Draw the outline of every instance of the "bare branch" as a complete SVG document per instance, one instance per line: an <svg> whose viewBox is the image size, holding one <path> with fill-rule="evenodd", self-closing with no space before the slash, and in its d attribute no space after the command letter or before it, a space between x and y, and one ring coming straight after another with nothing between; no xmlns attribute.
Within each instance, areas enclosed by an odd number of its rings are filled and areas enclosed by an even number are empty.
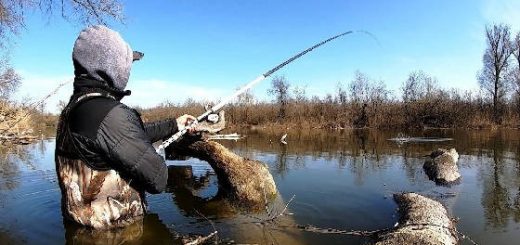
<svg viewBox="0 0 520 245"><path fill-rule="evenodd" d="M4 47L12 35L17 35L21 29L25 27L25 12L39 11L45 17L50 18L57 10L61 13L61 17L68 21L77 22L84 24L102 24L106 25L112 21L124 23L123 6L119 0L63 0L59 1L55 0L13 0L9 1L0 1L0 45Z"/></svg>
<svg viewBox="0 0 520 245"><path fill-rule="evenodd" d="M8 99L11 95L11 94L15 92L18 87L19 87L21 79L19 75L17 74L13 68L12 68L7 64L0 64L0 99Z"/></svg>

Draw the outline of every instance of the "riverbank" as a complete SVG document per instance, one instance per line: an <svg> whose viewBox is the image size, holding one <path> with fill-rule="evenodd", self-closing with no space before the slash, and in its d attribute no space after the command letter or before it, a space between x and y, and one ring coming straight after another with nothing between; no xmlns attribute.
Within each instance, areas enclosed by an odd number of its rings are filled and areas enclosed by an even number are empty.
<svg viewBox="0 0 520 245"><path fill-rule="evenodd" d="M317 100L318 101L290 102L283 107L275 103L232 104L223 108L226 112L226 123L228 128L287 128L310 129L354 129L361 128L384 129L416 129L439 128L480 129L520 128L520 115L512 104L506 108L499 118L494 118L493 112L490 108L473 102L461 103L454 101L445 101L439 105L428 102L406 102L392 101L383 104L362 106L348 103L342 104ZM147 120L153 121L186 114L197 116L205 112L203 103L191 102L180 105L166 104L146 109L138 109Z"/></svg>
<svg viewBox="0 0 520 245"><path fill-rule="evenodd" d="M4 145L7 144L28 144L33 142L37 139L38 132L42 131L44 128L55 127L57 121L57 117L52 115L42 113L29 107L16 105L7 101L0 100L0 144Z"/></svg>

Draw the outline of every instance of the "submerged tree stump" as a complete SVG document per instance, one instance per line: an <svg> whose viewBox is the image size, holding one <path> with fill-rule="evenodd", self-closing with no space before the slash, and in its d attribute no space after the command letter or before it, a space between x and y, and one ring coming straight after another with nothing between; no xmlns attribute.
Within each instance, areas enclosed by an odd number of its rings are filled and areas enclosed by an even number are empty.
<svg viewBox="0 0 520 245"><path fill-rule="evenodd" d="M267 201L275 197L277 193L276 185L267 165L259 161L245 158L235 154L219 143L205 139L204 136L184 136L180 142L171 145L165 149L167 158L174 156L187 156L194 157L207 162L214 170L217 176L219 184L219 194L223 195L231 199L236 203L245 205L249 207L264 207ZM219 121L213 124L206 122L202 123L197 126L197 130L213 133L217 132L224 128L225 121L223 111L219 115Z"/></svg>
<svg viewBox="0 0 520 245"><path fill-rule="evenodd" d="M428 155L428 159L424 163L423 167L430 180L434 181L438 184L451 184L455 183L459 180L461 176L458 170L457 163L459 156L457 152L454 148L449 149L451 150L439 149Z"/></svg>
<svg viewBox="0 0 520 245"><path fill-rule="evenodd" d="M178 154L194 157L206 161L214 170L217 176L220 188L219 191L224 192L224 195L237 201L240 204L259 206L265 205L268 199L272 199L276 195L277 191L274 180L268 169L267 165L259 161L241 157L232 152L217 142L204 140L199 140L189 143L181 142L173 146L170 150Z"/></svg>
<svg viewBox="0 0 520 245"><path fill-rule="evenodd" d="M398 226L392 231L379 236L379 240L375 245L420 244L458 244L458 239L457 232L453 221L449 217L446 210L441 203L415 193L405 193L403 194L394 194L394 199L398 205L400 217Z"/></svg>
<svg viewBox="0 0 520 245"><path fill-rule="evenodd" d="M0 145L10 144L21 145L26 145L34 142L37 141L37 137L32 135L32 130L30 130L22 131L21 133L17 132L2 132L2 129L0 129Z"/></svg>

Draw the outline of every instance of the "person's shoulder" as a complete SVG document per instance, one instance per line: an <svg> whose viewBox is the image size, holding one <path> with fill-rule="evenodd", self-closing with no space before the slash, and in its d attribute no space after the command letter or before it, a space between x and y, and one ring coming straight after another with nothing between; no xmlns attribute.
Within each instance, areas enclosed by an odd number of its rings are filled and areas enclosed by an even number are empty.
<svg viewBox="0 0 520 245"><path fill-rule="evenodd" d="M71 111L69 117L70 127L72 131L78 133L82 135L90 138L94 138L98 131L101 124L105 121L107 116L114 108L119 107L121 103L112 99L108 98L100 97L90 98L87 100L82 101L76 104Z"/></svg>
<svg viewBox="0 0 520 245"><path fill-rule="evenodd" d="M125 104L117 101L117 102L106 116L105 121L110 122L118 122L122 123L127 122L127 123L131 122L140 124L140 116L138 112Z"/></svg>
<svg viewBox="0 0 520 245"><path fill-rule="evenodd" d="M104 108L104 110L111 111L109 110L121 104L123 104L119 101L115 100L111 98L105 97L103 97L99 96L101 97L96 97L89 100L84 103L84 104L90 106L88 107L99 109Z"/></svg>

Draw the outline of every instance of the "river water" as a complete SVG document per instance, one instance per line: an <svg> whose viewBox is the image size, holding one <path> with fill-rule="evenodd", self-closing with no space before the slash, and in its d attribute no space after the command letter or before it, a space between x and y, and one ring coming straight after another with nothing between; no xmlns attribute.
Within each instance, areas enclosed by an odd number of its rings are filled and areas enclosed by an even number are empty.
<svg viewBox="0 0 520 245"><path fill-rule="evenodd" d="M224 243L255 244L361 244L371 242L370 238L345 235L312 233L296 229L296 224L345 230L376 230L391 227L398 221L396 206L392 198L392 193L413 191L439 200L458 221L456 225L458 230L480 244L518 244L520 237L520 130L479 131L475 130L427 130L404 133L409 136L451 138L451 141L413 142L400 144L387 140L404 134L395 131L359 130L324 131L288 131L287 145L280 144L279 140L284 131L242 131L246 137L237 141L219 141L240 156L259 160L267 164L278 188L279 197L267 206L267 211L257 212L234 208L225 200L214 198L218 190L217 179L211 167L204 162L194 159L168 161L172 174L179 168L194 175L187 179L170 179L167 193L148 196L149 211L142 224L122 231L106 232L91 232L62 219L60 190L56 180L54 157L55 139L46 137L34 144L23 146L0 146L0 244L179 244L183 235L205 235L217 230L220 238ZM460 155L458 165L462 178L459 184L441 187L428 179L423 170L424 156L439 147L455 147ZM279 215L286 205L285 215ZM463 239L461 244L470 244Z"/></svg>

